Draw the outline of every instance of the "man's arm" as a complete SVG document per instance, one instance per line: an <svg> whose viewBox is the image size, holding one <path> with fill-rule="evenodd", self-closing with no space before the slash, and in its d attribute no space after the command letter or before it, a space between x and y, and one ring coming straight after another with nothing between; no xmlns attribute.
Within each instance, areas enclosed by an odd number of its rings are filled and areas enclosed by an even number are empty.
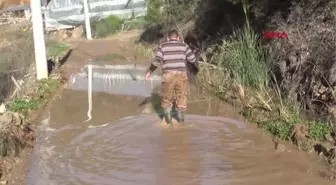
<svg viewBox="0 0 336 185"><path fill-rule="evenodd" d="M150 66L147 71L147 73L153 73L161 63L163 59L163 53L161 47L159 47L156 52L154 57L153 58L153 59Z"/></svg>
<svg viewBox="0 0 336 185"><path fill-rule="evenodd" d="M196 61L196 57L194 53L188 45L187 44L186 55L187 62L194 64Z"/></svg>
<svg viewBox="0 0 336 185"><path fill-rule="evenodd" d="M199 71L199 67L197 59L195 54L187 44L186 54L186 58L187 62L191 64L195 67L197 72L196 73Z"/></svg>

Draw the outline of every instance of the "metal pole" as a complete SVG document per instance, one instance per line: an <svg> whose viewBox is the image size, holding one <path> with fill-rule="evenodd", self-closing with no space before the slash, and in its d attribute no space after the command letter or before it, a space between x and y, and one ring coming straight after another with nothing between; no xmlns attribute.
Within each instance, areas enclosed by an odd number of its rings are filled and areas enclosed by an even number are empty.
<svg viewBox="0 0 336 185"><path fill-rule="evenodd" d="M85 21L86 35L88 40L92 40L91 26L90 23L89 11L88 0L83 0L84 4L84 11Z"/></svg>
<svg viewBox="0 0 336 185"><path fill-rule="evenodd" d="M46 51L44 35L44 31L42 15L41 8L41 0L32 0L31 2L32 20L33 28L34 46L35 52L36 68L37 80L43 79L44 78L48 78L48 69Z"/></svg>

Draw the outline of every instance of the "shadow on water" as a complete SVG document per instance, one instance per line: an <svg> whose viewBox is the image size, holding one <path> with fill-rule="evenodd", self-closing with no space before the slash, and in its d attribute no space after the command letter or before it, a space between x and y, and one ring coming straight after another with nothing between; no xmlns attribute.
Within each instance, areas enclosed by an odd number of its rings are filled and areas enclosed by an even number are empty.
<svg viewBox="0 0 336 185"><path fill-rule="evenodd" d="M161 104L162 96L157 92L152 92L151 96L144 99L139 105L139 107L150 104L152 109L153 109L156 115L161 119L163 119L163 107L162 109ZM178 120L177 114L177 110L176 105L177 104L173 103L172 112L172 117L176 120Z"/></svg>
<svg viewBox="0 0 336 185"><path fill-rule="evenodd" d="M151 104L152 108L155 112L157 115L161 115L162 113L161 103L161 99L162 99L160 94L157 92L152 92L150 97L145 98L139 105L139 107L141 107L148 104Z"/></svg>

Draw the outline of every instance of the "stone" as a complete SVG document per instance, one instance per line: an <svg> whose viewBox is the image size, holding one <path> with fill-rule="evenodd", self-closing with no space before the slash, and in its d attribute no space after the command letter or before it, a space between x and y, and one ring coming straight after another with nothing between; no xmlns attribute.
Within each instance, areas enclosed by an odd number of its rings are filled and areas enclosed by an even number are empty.
<svg viewBox="0 0 336 185"><path fill-rule="evenodd" d="M284 144L277 142L275 144L275 148L277 152L285 152L286 150L286 148Z"/></svg>
<svg viewBox="0 0 336 185"><path fill-rule="evenodd" d="M11 113L10 112L6 112L6 113L0 116L0 124L7 125L11 124L13 120L13 117Z"/></svg>
<svg viewBox="0 0 336 185"><path fill-rule="evenodd" d="M14 119L12 120L14 124L18 126L22 124L23 123L23 119L21 117L19 113L13 113L12 118Z"/></svg>
<svg viewBox="0 0 336 185"><path fill-rule="evenodd" d="M6 111L6 107L3 102L0 107L0 114L4 114L7 110Z"/></svg>
<svg viewBox="0 0 336 185"><path fill-rule="evenodd" d="M78 39L83 37L84 35L84 31L83 26L78 26L80 27L77 27L72 30L72 34L71 38Z"/></svg>
<svg viewBox="0 0 336 185"><path fill-rule="evenodd" d="M328 108L329 115L330 113L336 120L336 104L331 106Z"/></svg>
<svg viewBox="0 0 336 185"><path fill-rule="evenodd" d="M329 74L328 79L329 84L334 84L336 81L336 58L333 64L329 70Z"/></svg>

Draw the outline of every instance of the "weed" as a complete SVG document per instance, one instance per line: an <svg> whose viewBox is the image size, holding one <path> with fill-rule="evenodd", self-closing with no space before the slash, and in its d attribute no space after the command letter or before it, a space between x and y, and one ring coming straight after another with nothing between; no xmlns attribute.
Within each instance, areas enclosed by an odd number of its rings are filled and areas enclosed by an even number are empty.
<svg viewBox="0 0 336 185"><path fill-rule="evenodd" d="M57 79L50 78L48 79L43 79L39 81L38 81L36 94L37 96L40 100L44 99L44 98L52 93L56 92L57 91L59 87L59 83Z"/></svg>
<svg viewBox="0 0 336 185"><path fill-rule="evenodd" d="M214 60L218 66L228 69L230 71L231 77L234 81L247 87L259 89L263 89L268 86L268 68L266 64L263 51L260 44L258 36L254 32L253 30L246 25L242 30L235 31L232 37L228 41L224 40L222 46L220 46L218 53L214 56Z"/></svg>
<svg viewBox="0 0 336 185"><path fill-rule="evenodd" d="M116 16L110 16L106 18L92 23L93 32L95 36L95 37L100 38L108 36L115 33L119 30L121 29L123 21Z"/></svg>
<svg viewBox="0 0 336 185"><path fill-rule="evenodd" d="M52 40L48 40L46 41L47 51L47 55L50 56L56 56L56 57L62 54L63 52L68 50L69 48L70 47L66 44L62 43L58 41Z"/></svg>
<svg viewBox="0 0 336 185"><path fill-rule="evenodd" d="M323 122L319 121L317 122L315 122L310 126L309 131L309 137L316 140L324 140L326 135L329 133L330 129L328 123Z"/></svg>
<svg viewBox="0 0 336 185"><path fill-rule="evenodd" d="M110 16L108 17L92 23L92 27L93 33L96 38L101 38L106 37L121 31L124 31L136 29L142 29L145 25L149 24L148 23L144 17L138 17L134 19L129 20L125 20L121 19L116 16Z"/></svg>
<svg viewBox="0 0 336 185"><path fill-rule="evenodd" d="M122 31L123 30L130 30L139 29L143 29L144 27L145 26L149 24L147 20L143 17L138 17L129 21L126 21L123 25Z"/></svg>
<svg viewBox="0 0 336 185"><path fill-rule="evenodd" d="M293 124L287 123L289 122L279 121L273 121L275 122L271 122L260 124L261 128L262 128L270 133L277 138L284 140L288 140L290 139L291 131L292 133Z"/></svg>
<svg viewBox="0 0 336 185"><path fill-rule="evenodd" d="M148 0L147 5L147 14L145 17L146 20L150 22L164 26L170 27L170 26L185 22L192 19L195 15L198 6L201 1L199 0L186 0L182 2L181 1L173 0L169 1L155 0Z"/></svg>
<svg viewBox="0 0 336 185"><path fill-rule="evenodd" d="M9 110L14 112L18 112L22 113L26 115L27 114L29 110L34 110L38 108L40 104L39 101L31 99L19 98L15 99L14 99L7 104Z"/></svg>

